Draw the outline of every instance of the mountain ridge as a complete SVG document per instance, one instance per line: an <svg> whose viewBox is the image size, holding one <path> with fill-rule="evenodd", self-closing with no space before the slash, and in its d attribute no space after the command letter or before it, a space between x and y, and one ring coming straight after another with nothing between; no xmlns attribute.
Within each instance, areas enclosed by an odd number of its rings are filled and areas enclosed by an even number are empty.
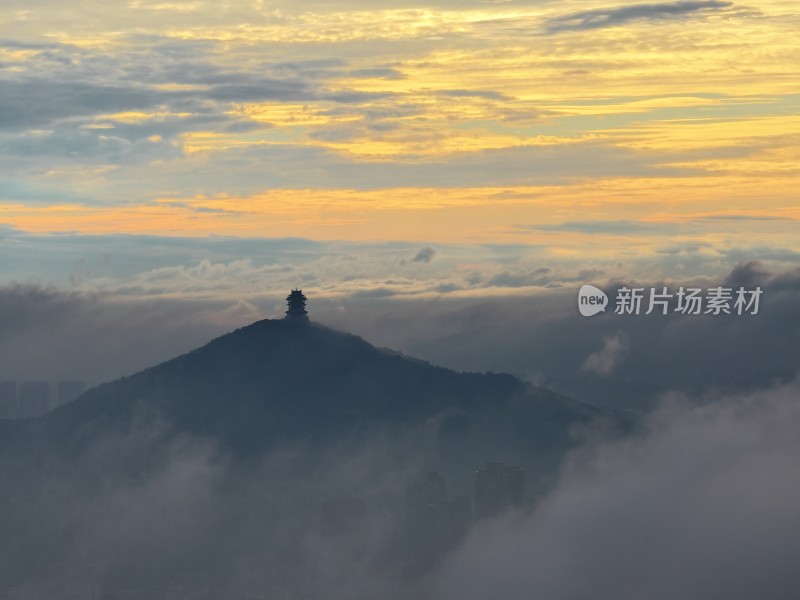
<svg viewBox="0 0 800 600"><path fill-rule="evenodd" d="M30 421L4 438L24 438L20 445L32 453L66 460L112 435L127 435L133 428L159 430L168 438L180 435L212 441L224 451L240 457L259 455L301 441L318 453L342 441L357 447L378 432L396 436L402 431L425 429L432 438L433 465L456 465L463 473L488 458L513 462L531 468L545 460L551 466L574 441L574 429L600 419L614 419L608 412L533 385L504 373L461 373L389 350L375 347L356 335L337 331L314 322L264 319L220 336L191 351L141 371L90 389L69 405L62 406L41 418Z"/></svg>

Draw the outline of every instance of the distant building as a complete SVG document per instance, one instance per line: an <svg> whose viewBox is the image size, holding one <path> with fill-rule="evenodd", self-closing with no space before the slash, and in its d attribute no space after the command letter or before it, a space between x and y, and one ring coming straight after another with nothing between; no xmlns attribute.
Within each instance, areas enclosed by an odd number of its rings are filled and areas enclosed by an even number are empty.
<svg viewBox="0 0 800 600"><path fill-rule="evenodd" d="M73 401L86 391L86 384L82 381L62 381L58 383L58 388L57 405L60 406Z"/></svg>
<svg viewBox="0 0 800 600"><path fill-rule="evenodd" d="M405 542L409 561L417 568L429 567L439 560L465 536L471 521L471 512L469 498L465 496L448 498L444 478L439 472L423 472L407 477L405 489Z"/></svg>
<svg viewBox="0 0 800 600"><path fill-rule="evenodd" d="M4 419L15 418L17 417L18 409L18 402L17 385L16 381L11 380L0 382L0 418Z"/></svg>
<svg viewBox="0 0 800 600"><path fill-rule="evenodd" d="M21 383L19 389L19 417L34 417L43 415L50 411L50 383L46 381L27 381Z"/></svg>
<svg viewBox="0 0 800 600"><path fill-rule="evenodd" d="M305 321L309 321L308 313L306 309L306 303L307 299L299 288L291 291L290 295L286 298L288 307L285 318L290 320Z"/></svg>
<svg viewBox="0 0 800 600"><path fill-rule="evenodd" d="M489 518L500 514L512 508L517 509L523 508L525 493L525 474L522 469L502 463L490 462L475 472L475 519Z"/></svg>
<svg viewBox="0 0 800 600"><path fill-rule="evenodd" d="M405 492L405 506L407 511L414 511L428 506L442 504L446 499L446 490L445 481L442 475L437 472L423 472L408 477L406 481Z"/></svg>

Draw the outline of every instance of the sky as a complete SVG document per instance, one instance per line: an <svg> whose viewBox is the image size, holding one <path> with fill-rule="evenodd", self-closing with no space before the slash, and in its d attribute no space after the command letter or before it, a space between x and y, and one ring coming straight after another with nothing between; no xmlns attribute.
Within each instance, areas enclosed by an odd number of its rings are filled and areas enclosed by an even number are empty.
<svg viewBox="0 0 800 600"><path fill-rule="evenodd" d="M558 295L572 296L582 282L608 286L634 281L670 284L721 281L745 265L781 282L797 269L800 172L800 49L796 34L800 17L795 2L766 0L755 5L725 1L632 2L545 0L403 2L387 1L74 2L68 7L51 0L6 0L0 20L0 284L6 304L3 342L9 350L0 378L77 376L97 382L147 365L126 358L96 373L48 352L81 340L82 346L136 346L138 316L169 321L170 340L150 338L154 360L261 317L280 316L287 289L301 286L327 322L458 368L495 368L537 378L543 369L488 357L481 361L429 349L443 337L478 331L461 307L531 302L530 309L486 309L491 315L513 313L518 323L540 323ZM81 315L104 314L67 333L39 313L33 298L82 307ZM621 354L632 339L626 332L604 331L573 362L579 365L608 342ZM419 313L440 306L436 328L413 324ZM14 363L21 341L40 345ZM39 316L7 325L20 311ZM499 342L507 358L519 347Z"/></svg>

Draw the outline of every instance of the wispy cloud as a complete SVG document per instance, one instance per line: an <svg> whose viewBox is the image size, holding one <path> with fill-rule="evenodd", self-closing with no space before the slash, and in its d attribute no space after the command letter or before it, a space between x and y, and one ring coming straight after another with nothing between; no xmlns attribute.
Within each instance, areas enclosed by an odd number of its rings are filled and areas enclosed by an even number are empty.
<svg viewBox="0 0 800 600"><path fill-rule="evenodd" d="M619 234L640 233L648 230L652 231L654 228L671 224L657 223L659 224L627 220L602 221L600 220L585 220L583 221L568 221L559 223L517 226L521 229L556 232L557 231L605 234Z"/></svg>
<svg viewBox="0 0 800 600"><path fill-rule="evenodd" d="M701 12L722 10L733 6L732 2L716 0L702 0L665 3L644 4L612 8L596 9L571 13L549 19L546 23L546 30L551 33L597 29L622 25L634 21L657 21L676 18Z"/></svg>
<svg viewBox="0 0 800 600"><path fill-rule="evenodd" d="M589 355L582 367L583 371L595 373L601 376L609 375L619 364L628 348L627 343L627 339L622 335L618 333L615 335L606 337L603 341L603 347L599 350Z"/></svg>
<svg viewBox="0 0 800 600"><path fill-rule="evenodd" d="M215 12L211 2L135 2L124 12L114 3L59 13L53 0L38 0L32 12L22 0L9 0L8 27L14 38L0 41L0 180L1 220L24 230L58 231L291 236L357 240L379 237L414 241L414 247L439 241L498 242L511 232L534 243L565 239L561 252L581 234L614 232L641 240L663 234L670 226L642 226L657 205L680 216L692 202L695 212L715 214L724 206L739 214L796 206L796 139L786 133L797 129L793 82L796 19L781 2L770 0L759 7L768 18L758 18L734 3L717 0L610 5L597 2L435 2L401 10L395 2L291 3L281 0L265 10L239 2ZM754 230L758 219L721 233L722 219L697 221L725 238ZM573 31L574 35L551 36L547 44L519 44L542 31ZM646 52L639 20L666 25L647 28ZM783 226L777 218L760 224L772 233ZM716 35L709 39L706 19L714 17ZM498 199L503 187L521 196ZM514 228L517 223L539 223L537 229ZM418 210L414 217L393 211Z"/></svg>
<svg viewBox="0 0 800 600"><path fill-rule="evenodd" d="M436 253L435 248L427 246L419 250L413 258L412 261L415 262L421 262L428 263L432 260Z"/></svg>

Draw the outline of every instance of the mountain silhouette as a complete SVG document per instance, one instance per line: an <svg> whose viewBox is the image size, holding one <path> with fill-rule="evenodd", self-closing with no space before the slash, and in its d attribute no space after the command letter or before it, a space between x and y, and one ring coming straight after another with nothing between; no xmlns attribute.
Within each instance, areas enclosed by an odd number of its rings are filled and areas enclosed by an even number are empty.
<svg viewBox="0 0 800 600"><path fill-rule="evenodd" d="M389 435L411 427L426 427L436 441L436 462L462 462L465 470L476 466L465 461L504 460L530 465L560 454L571 444L573 427L607 415L600 410L526 383L508 374L460 373L373 346L355 335L339 332L313 322L284 319L259 321L218 338L193 351L130 376L90 389L74 402L19 427L9 427L3 436L37 445L31 452L55 452L62 458L83 450L104 436L159 422L172 435L185 435L211 440L233 455L247 458L299 440L318 450L342 442L356 445L379 430Z"/></svg>
<svg viewBox="0 0 800 600"><path fill-rule="evenodd" d="M512 465L510 473L525 470L528 498L538 496L551 484L564 453L578 442L580 428L601 419L619 421L602 411L505 374L459 373L371 345L362 339L306 320L304 311L296 310L296 318L260 321L215 339L198 349L135 374L88 390L78 399L39 418L0 423L0 591L21 585L22 597L79 597L63 592L87 585L126 591L122 596L161 599L251 597L332 598L328 585L309 591L304 586L341 570L348 585L381 585L381 594L341 595L335 597L419 598L413 583L457 544L469 526L469 502L463 504L479 469L488 461ZM425 502L402 504L408 481L416 481Z"/></svg>

